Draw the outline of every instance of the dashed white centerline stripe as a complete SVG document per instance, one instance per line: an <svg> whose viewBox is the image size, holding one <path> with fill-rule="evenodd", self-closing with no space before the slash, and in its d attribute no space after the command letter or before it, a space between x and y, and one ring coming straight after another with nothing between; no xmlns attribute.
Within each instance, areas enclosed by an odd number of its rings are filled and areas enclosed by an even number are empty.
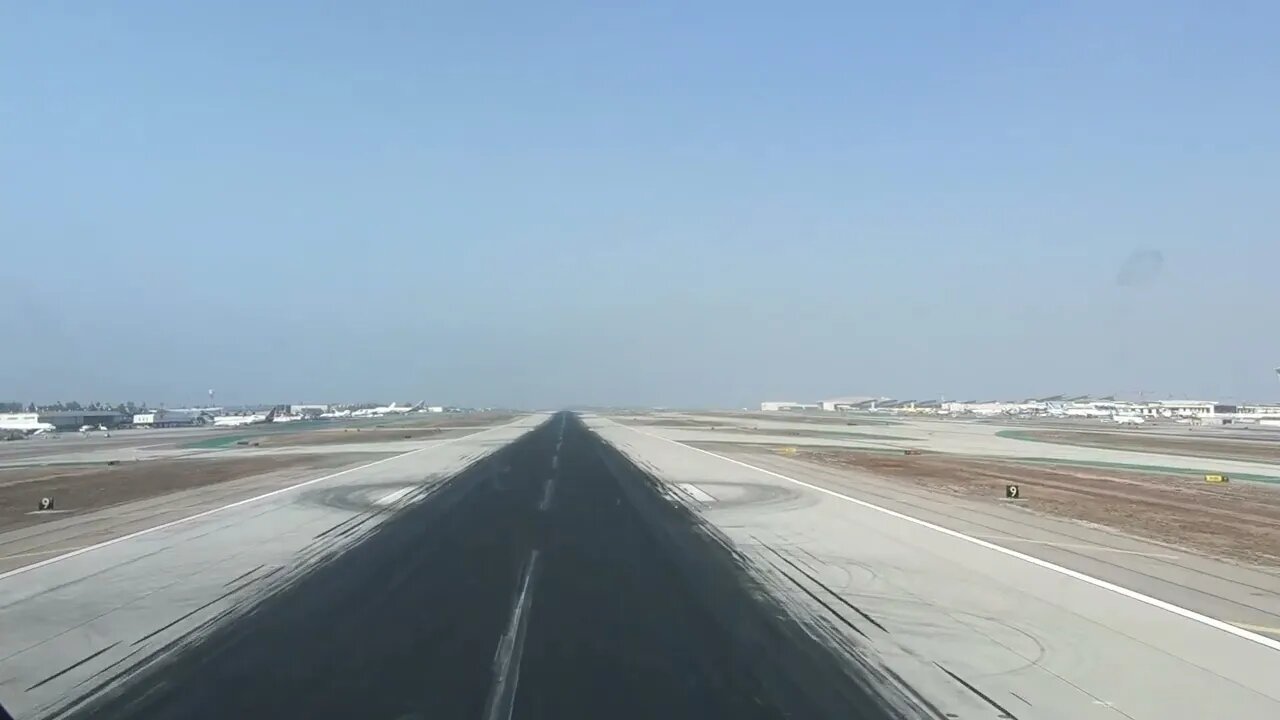
<svg viewBox="0 0 1280 720"><path fill-rule="evenodd" d="M1074 570L956 531L816 485L799 480L738 460L616 422L609 421L630 431L765 474L785 481L943 534L1029 563L1137 601L1275 650L1280 650L1280 640L1275 640L1237 626Z"/></svg>
<svg viewBox="0 0 1280 720"><path fill-rule="evenodd" d="M555 478L553 477L547 480L544 486L543 494L539 506L539 511L545 511L549 509L554 491L554 484Z"/></svg>
<svg viewBox="0 0 1280 720"><path fill-rule="evenodd" d="M520 590L513 604L512 611L506 631L500 640L494 658L494 681L486 707L485 720L509 720L513 712L522 655L532 597L530 590L534 582L538 567L539 550L533 549L522 580Z"/></svg>

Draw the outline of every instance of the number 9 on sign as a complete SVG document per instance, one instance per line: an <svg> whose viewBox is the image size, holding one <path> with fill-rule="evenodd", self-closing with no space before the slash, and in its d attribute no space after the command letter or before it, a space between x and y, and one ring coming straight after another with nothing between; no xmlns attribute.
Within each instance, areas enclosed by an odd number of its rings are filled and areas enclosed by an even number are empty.
<svg viewBox="0 0 1280 720"><path fill-rule="evenodd" d="M1020 499L1020 489L1018 485L1010 484L1005 487L1006 499Z"/></svg>
<svg viewBox="0 0 1280 720"><path fill-rule="evenodd" d="M48 497L42 497L39 502L39 510L44 511L51 510L53 506L53 502L52 498Z"/></svg>

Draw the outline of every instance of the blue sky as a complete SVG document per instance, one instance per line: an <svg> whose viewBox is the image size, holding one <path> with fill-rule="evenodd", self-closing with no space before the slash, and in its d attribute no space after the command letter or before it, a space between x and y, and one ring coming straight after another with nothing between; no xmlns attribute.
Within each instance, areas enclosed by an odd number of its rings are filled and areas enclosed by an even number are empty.
<svg viewBox="0 0 1280 720"><path fill-rule="evenodd" d="M212 386L226 403L399 399L475 405L661 404L730 406L851 394L984 399L1077 392L1278 400L1280 269L1280 48L1273 42L1280 8L1268 2L854 3L649 2L612 10L593 3L248 2L9 3L0 13L7 40L0 46L1 282L6 289L0 399L197 401ZM1164 261L1138 284L1116 282L1127 258L1143 251Z"/></svg>

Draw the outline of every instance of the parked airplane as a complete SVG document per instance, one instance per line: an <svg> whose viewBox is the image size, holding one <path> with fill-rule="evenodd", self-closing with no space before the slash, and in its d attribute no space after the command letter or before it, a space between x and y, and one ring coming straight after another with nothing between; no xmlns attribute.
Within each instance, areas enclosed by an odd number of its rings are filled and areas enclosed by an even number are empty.
<svg viewBox="0 0 1280 720"><path fill-rule="evenodd" d="M1113 411L1108 409L1102 408L1092 404L1086 405L1075 405L1067 407L1063 410L1064 415L1070 417L1102 418L1106 418L1113 415Z"/></svg>
<svg viewBox="0 0 1280 720"><path fill-rule="evenodd" d="M239 427L273 422L276 418L276 409L273 408L265 414L237 415L219 416L214 418L214 427Z"/></svg>
<svg viewBox="0 0 1280 720"><path fill-rule="evenodd" d="M354 417L379 417L387 415L405 414L420 410L424 407L425 402L421 402L411 407L399 406L394 401L388 406L369 408L355 411L352 415Z"/></svg>
<svg viewBox="0 0 1280 720"><path fill-rule="evenodd" d="M1137 415L1127 415L1117 414L1112 417L1113 421L1118 424L1130 424L1134 425L1143 424L1147 421L1143 416Z"/></svg>
<svg viewBox="0 0 1280 720"><path fill-rule="evenodd" d="M56 432L54 424L39 421L39 415L34 413L18 414L0 415L0 431L4 432L9 436L28 436Z"/></svg>

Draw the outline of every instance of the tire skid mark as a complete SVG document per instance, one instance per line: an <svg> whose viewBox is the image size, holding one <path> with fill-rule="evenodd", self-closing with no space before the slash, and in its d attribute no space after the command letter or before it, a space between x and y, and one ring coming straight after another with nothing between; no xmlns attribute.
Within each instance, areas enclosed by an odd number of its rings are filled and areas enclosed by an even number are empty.
<svg viewBox="0 0 1280 720"><path fill-rule="evenodd" d="M93 653L26 688L27 693L34 690L68 673L102 655L119 645L120 641L116 641L105 647Z"/></svg>

